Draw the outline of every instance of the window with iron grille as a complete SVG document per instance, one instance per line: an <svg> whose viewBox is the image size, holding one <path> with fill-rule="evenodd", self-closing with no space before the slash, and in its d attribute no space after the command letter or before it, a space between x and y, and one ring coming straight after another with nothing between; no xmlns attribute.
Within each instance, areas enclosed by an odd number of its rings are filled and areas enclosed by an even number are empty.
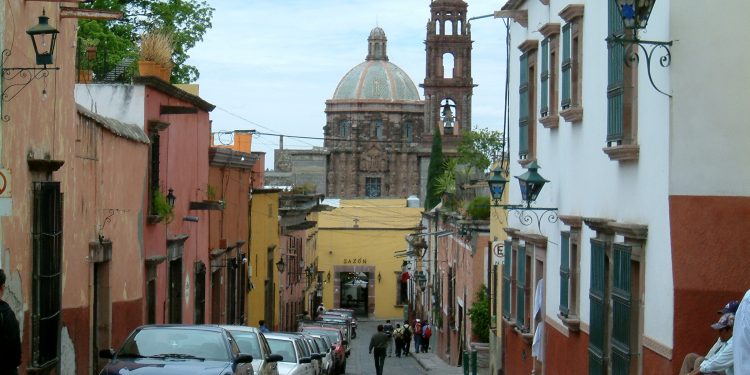
<svg viewBox="0 0 750 375"><path fill-rule="evenodd" d="M413 124L410 122L406 122L404 125L404 137L407 143L408 142L413 142Z"/></svg>
<svg viewBox="0 0 750 375"><path fill-rule="evenodd" d="M338 134L340 138L348 138L350 134L350 121L346 120L343 120L339 122L339 129Z"/></svg>
<svg viewBox="0 0 750 375"><path fill-rule="evenodd" d="M365 182L365 192L367 197L372 198L381 196L381 178L377 177L366 177Z"/></svg>
<svg viewBox="0 0 750 375"><path fill-rule="evenodd" d="M396 305L403 305L408 304L408 282L403 282L402 277L402 272L396 272L396 276L397 280L396 282L397 286L397 298Z"/></svg>
<svg viewBox="0 0 750 375"><path fill-rule="evenodd" d="M384 139L384 135L383 122L380 120L378 120L374 122L374 137L379 140L380 140Z"/></svg>
<svg viewBox="0 0 750 375"><path fill-rule="evenodd" d="M160 136L157 131L150 134L150 160L149 183L149 214L156 215L154 196L159 189L159 179L160 157Z"/></svg>
<svg viewBox="0 0 750 375"><path fill-rule="evenodd" d="M45 368L50 366L58 360L58 350L60 338L62 283L62 275L63 205L59 182L34 182L33 187L32 241L33 261L33 293L31 322L32 326L32 367Z"/></svg>

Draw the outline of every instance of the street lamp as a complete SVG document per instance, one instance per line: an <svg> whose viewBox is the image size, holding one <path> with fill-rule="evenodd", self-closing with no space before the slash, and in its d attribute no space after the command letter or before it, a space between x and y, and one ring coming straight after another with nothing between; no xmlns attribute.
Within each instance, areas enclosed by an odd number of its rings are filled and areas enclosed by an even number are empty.
<svg viewBox="0 0 750 375"><path fill-rule="evenodd" d="M653 88L664 95L672 97L658 88L654 83L651 71L651 62L654 52L659 48L663 54L659 59L659 62L662 67L668 67L671 63L671 54L670 49L672 42L644 40L639 39L637 33L638 29L644 29L647 25L656 0L611 0L619 11L624 29L616 32L610 35L605 39L610 47L615 43L625 48L626 52L624 56L625 63L629 66L632 61L639 63L638 51L633 52L633 47L638 45L646 59L648 77ZM629 37L625 30L631 30L632 37ZM647 44L650 48L645 47Z"/></svg>
<svg viewBox="0 0 750 375"><path fill-rule="evenodd" d="M283 273L285 270L286 264L284 263L283 254L278 262L276 262L276 264L277 270L281 273Z"/></svg>
<svg viewBox="0 0 750 375"><path fill-rule="evenodd" d="M519 181L523 201L526 203L526 207L529 208L531 203L535 201L544 185L548 180L544 179L537 171L539 167L536 161L532 161L527 167L527 171L520 176L515 176Z"/></svg>
<svg viewBox="0 0 750 375"><path fill-rule="evenodd" d="M513 211L523 225L530 225L534 220L531 214L535 215L538 226L542 225L540 220L548 214L547 219L550 223L555 223L558 219L556 212L558 208L546 207L532 207L531 204L536 200L544 185L549 182L536 171L540 168L536 161L532 161L527 167L527 171L523 174L515 177L519 182L523 204L503 204L499 203L502 199L505 187L508 180L504 175L504 170L500 167L494 168L492 177L487 181L493 202L492 207L501 207L508 211Z"/></svg>
<svg viewBox="0 0 750 375"><path fill-rule="evenodd" d="M174 191L172 188L168 188L168 193L166 197L168 203L170 207L174 208L176 199L176 196L174 195Z"/></svg>
<svg viewBox="0 0 750 375"><path fill-rule="evenodd" d="M45 12L43 9L43 14L39 18L39 23L27 30L27 33L31 38L36 57L36 64L45 66L53 63L53 55L57 37L59 31L50 25L49 24L49 17L47 17Z"/></svg>
<svg viewBox="0 0 750 375"><path fill-rule="evenodd" d="M420 258L424 257L426 250L428 246L424 238L421 238L412 245L415 251L416 251L416 255Z"/></svg>

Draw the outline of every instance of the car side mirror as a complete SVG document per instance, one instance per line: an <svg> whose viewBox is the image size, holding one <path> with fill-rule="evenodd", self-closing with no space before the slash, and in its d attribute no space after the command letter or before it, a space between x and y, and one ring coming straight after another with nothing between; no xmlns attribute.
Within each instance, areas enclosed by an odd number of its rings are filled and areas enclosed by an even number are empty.
<svg viewBox="0 0 750 375"><path fill-rule="evenodd" d="M311 356L312 359L316 360L320 360L322 358L321 354L317 353L312 353Z"/></svg>
<svg viewBox="0 0 750 375"><path fill-rule="evenodd" d="M240 353L235 360L236 363L250 363L253 361L253 357L251 356L253 355Z"/></svg>
<svg viewBox="0 0 750 375"><path fill-rule="evenodd" d="M102 358L109 359L113 359L114 357L114 350L110 348L110 349L99 350L99 357Z"/></svg>
<svg viewBox="0 0 750 375"><path fill-rule="evenodd" d="M279 354L271 354L266 357L266 361L269 362L278 362L283 360L283 356Z"/></svg>
<svg viewBox="0 0 750 375"><path fill-rule="evenodd" d="M300 358L299 363L302 364L306 364L311 363L312 359L309 357L302 357L304 358Z"/></svg>

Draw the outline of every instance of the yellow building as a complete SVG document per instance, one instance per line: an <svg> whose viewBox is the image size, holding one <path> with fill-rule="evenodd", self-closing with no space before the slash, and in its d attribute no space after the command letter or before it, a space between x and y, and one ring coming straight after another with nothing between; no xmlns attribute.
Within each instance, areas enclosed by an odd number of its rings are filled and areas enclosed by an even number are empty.
<svg viewBox="0 0 750 375"><path fill-rule="evenodd" d="M251 286L248 293L247 304L247 325L256 326L259 320L265 320L267 326L275 329L278 325L278 294L278 274L275 263L280 259L279 240L280 236L279 229L279 189L253 189L253 194L250 203L250 241L248 263L248 275Z"/></svg>
<svg viewBox="0 0 750 375"><path fill-rule="evenodd" d="M320 213L318 224L318 270L322 272L323 282L323 303L326 308L337 307L353 308L358 315L376 319L403 318L404 308L408 303L405 283L400 283L402 259L394 257L394 252L407 249L406 236L418 230L421 217L422 207L407 207L407 199L352 199L350 200L328 200L324 203L334 206L333 210Z"/></svg>

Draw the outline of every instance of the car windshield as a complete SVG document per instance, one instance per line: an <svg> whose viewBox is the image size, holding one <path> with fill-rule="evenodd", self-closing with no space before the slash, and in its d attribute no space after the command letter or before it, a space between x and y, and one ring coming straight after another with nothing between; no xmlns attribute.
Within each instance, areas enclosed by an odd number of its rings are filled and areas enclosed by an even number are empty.
<svg viewBox="0 0 750 375"><path fill-rule="evenodd" d="M267 340L272 352L272 353L282 355L282 362L297 363L297 358L295 352L294 346L292 341L272 338L268 338Z"/></svg>
<svg viewBox="0 0 750 375"><path fill-rule="evenodd" d="M254 332L243 331L237 330L231 330L230 332L236 341L242 353L248 354L252 355L254 359L263 360L260 350L259 340L257 334Z"/></svg>
<svg viewBox="0 0 750 375"><path fill-rule="evenodd" d="M193 329L189 330L178 328L148 328L140 330L128 339L117 354L118 357L143 357L189 359L206 360L229 361L229 354L223 336L220 332Z"/></svg>
<svg viewBox="0 0 750 375"><path fill-rule="evenodd" d="M320 348L322 348L322 352L324 353L328 351L329 348L326 341L323 339L319 337L316 337L314 338Z"/></svg>

